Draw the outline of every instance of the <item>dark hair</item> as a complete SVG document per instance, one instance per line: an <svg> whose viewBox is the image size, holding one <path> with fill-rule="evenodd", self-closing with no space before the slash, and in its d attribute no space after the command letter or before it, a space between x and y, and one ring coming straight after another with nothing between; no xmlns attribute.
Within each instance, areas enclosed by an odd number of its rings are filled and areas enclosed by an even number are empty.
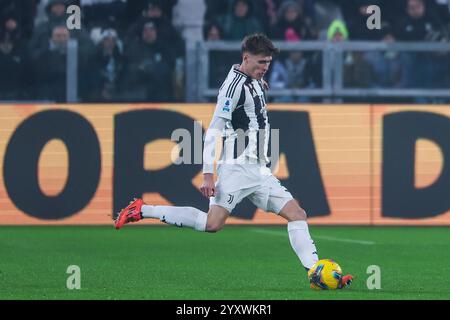
<svg viewBox="0 0 450 320"><path fill-rule="evenodd" d="M271 40L265 35L261 33L249 35L243 39L241 49L243 53L247 52L251 54L256 55L273 56L274 54L278 54L280 50L274 46Z"/></svg>
<svg viewBox="0 0 450 320"><path fill-rule="evenodd" d="M205 22L203 28L203 39L206 40L211 29L214 27L219 31L220 37L221 38L223 38L223 34L224 34L223 30L220 25L220 24L215 21L211 21L209 22Z"/></svg>

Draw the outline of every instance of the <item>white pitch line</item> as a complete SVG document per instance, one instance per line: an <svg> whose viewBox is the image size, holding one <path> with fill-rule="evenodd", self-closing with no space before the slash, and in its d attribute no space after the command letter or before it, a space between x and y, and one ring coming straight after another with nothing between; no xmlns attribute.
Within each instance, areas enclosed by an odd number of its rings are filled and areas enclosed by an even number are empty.
<svg viewBox="0 0 450 320"><path fill-rule="evenodd" d="M328 241L342 242L359 244L364 245L374 245L377 244L373 241L360 240L343 238L339 238L327 236L313 236L313 239L330 240ZM273 235L278 236L287 236L287 231L285 232L275 231L271 230L255 229L250 229L254 232Z"/></svg>
<svg viewBox="0 0 450 320"><path fill-rule="evenodd" d="M341 242L353 243L365 245L374 245L377 244L373 241L359 240L342 238L338 238L326 236L314 236L314 238L325 240L327 240Z"/></svg>

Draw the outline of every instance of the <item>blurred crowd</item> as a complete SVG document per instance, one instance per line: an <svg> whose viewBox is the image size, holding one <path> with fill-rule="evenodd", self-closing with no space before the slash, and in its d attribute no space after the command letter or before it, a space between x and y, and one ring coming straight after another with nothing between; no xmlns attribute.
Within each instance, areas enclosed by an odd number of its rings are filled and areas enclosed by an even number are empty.
<svg viewBox="0 0 450 320"><path fill-rule="evenodd" d="M66 72L67 44L69 39L78 39L78 94L81 102L167 102L185 101L185 49L187 43L196 41L241 40L245 35L256 32L264 32L274 40L292 42L311 40L339 41L364 40L389 42L412 41L448 42L450 33L450 0L143 0L0 0L0 101L66 101ZM447 53L378 51L356 52L345 52L344 61L344 86L363 88L444 88L450 86L450 59ZM320 88L322 84L322 58L320 52L289 51L281 53L274 61L268 79L273 88ZM209 87L218 88L232 64L241 62L239 52L212 51L210 57ZM368 5L378 5L381 9L381 30L369 30L366 25ZM68 30L66 7L75 4L81 8L81 29ZM306 98L282 97L281 102L305 102Z"/></svg>

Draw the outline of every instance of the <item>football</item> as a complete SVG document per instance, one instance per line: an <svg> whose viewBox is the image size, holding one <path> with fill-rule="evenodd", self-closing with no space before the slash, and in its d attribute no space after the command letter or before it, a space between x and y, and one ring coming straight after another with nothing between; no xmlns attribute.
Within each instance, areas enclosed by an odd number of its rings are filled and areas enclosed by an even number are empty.
<svg viewBox="0 0 450 320"><path fill-rule="evenodd" d="M332 290L337 289L340 283L342 276L342 270L338 263L331 259L321 259L313 265L308 272L308 276L310 283L312 289L321 290Z"/></svg>

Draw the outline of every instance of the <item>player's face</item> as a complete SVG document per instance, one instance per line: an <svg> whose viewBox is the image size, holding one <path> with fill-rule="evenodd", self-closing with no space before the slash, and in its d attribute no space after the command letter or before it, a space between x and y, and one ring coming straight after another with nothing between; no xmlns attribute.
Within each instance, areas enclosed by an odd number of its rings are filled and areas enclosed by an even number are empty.
<svg viewBox="0 0 450 320"><path fill-rule="evenodd" d="M267 72L271 63L273 57L269 56L259 55L254 55L246 53L244 56L244 62L246 65L246 72L251 78L258 79L262 79Z"/></svg>
<svg viewBox="0 0 450 320"><path fill-rule="evenodd" d="M409 0L408 3L407 10L409 15L413 18L417 19L423 17L425 11L425 7L423 2L420 0Z"/></svg>

